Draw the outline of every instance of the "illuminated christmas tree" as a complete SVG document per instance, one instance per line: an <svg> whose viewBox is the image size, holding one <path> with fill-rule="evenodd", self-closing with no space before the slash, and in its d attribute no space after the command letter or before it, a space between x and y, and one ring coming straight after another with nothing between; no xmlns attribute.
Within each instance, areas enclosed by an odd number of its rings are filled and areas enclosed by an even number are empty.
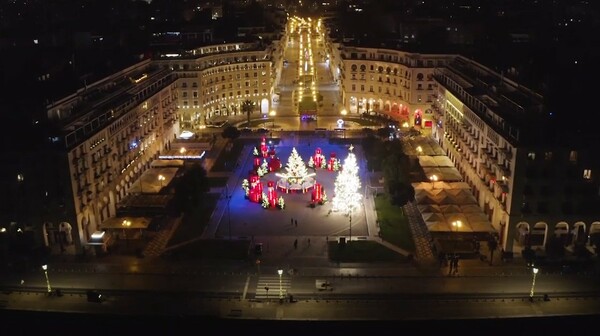
<svg viewBox="0 0 600 336"><path fill-rule="evenodd" d="M332 202L333 210L345 213L350 213L360 207L361 200L361 196L358 191L360 188L360 181L358 175L358 167L355 155L352 151L353 147L350 145L350 152L345 160L341 170L336 178L334 186L334 195Z"/></svg>
<svg viewBox="0 0 600 336"><path fill-rule="evenodd" d="M278 176L282 177L287 179L290 184L302 184L306 178L316 174L309 174L306 166L302 159L299 155L294 147L286 165L286 174L278 174Z"/></svg>
<svg viewBox="0 0 600 336"><path fill-rule="evenodd" d="M310 168L314 168L315 163L313 158L312 155L309 159L308 165Z"/></svg>

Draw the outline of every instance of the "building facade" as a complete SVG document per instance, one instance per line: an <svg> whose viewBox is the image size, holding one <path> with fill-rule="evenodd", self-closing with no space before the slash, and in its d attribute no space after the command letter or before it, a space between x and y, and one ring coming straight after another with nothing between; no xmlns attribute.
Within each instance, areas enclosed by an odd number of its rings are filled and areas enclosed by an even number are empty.
<svg viewBox="0 0 600 336"><path fill-rule="evenodd" d="M48 106L48 118L60 126L60 133L54 138L59 145L59 159L53 160L63 173L60 178L65 182L66 203L59 219L43 221L42 234L46 246L60 244L62 252L81 253L90 243L90 238L105 220L116 216L119 202L133 192L132 185L183 130L204 125L216 116L230 117L241 114L240 104L248 99L255 103L257 113L269 113L274 79L273 60L278 58L277 47L260 48L257 44L242 44L208 46L189 51L183 55L170 55L145 60L88 86Z"/></svg>
<svg viewBox="0 0 600 336"><path fill-rule="evenodd" d="M600 167L593 154L593 145L575 142L566 127L559 138L550 139L547 134L551 127L545 121L552 117L544 108L544 97L475 62L462 57L457 57L445 67L436 69L433 76L436 82L437 92L433 107L435 119L432 136L438 140L472 189L475 197L499 234L502 249L507 253L520 252L525 246L546 247L549 241L553 240L567 246L577 243L586 243L589 235L600 231L600 215L596 210L600 204L598 174Z"/></svg>

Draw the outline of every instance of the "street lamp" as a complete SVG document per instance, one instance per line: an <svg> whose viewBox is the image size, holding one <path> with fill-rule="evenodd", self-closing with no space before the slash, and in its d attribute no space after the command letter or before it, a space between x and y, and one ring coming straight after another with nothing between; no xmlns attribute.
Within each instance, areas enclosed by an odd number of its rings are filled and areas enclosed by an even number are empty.
<svg viewBox="0 0 600 336"><path fill-rule="evenodd" d="M429 178L432 184L432 190L435 189L435 182L439 181L438 180L438 176L434 174L435 175L431 175Z"/></svg>
<svg viewBox="0 0 600 336"><path fill-rule="evenodd" d="M278 272L279 278L279 298L281 299L283 298L282 285L282 277L283 271L284 270L280 269L276 272Z"/></svg>
<svg viewBox="0 0 600 336"><path fill-rule="evenodd" d="M231 226L230 207L230 201L231 195L229 195L228 186L228 184L226 184L225 187L225 192L226 192L225 196L227 199L227 208L228 220L228 224L229 240L231 240L232 239L231 234Z"/></svg>
<svg viewBox="0 0 600 336"><path fill-rule="evenodd" d="M457 220L452 222L452 227L455 228L456 231L454 232L459 232L461 227L462 227L462 222L459 220ZM454 237L454 255L456 256L457 239L458 238Z"/></svg>
<svg viewBox="0 0 600 336"><path fill-rule="evenodd" d="M536 276L539 270L538 268L534 267L533 266L532 271L533 275L532 282L529 299L533 302L534 291L535 285Z"/></svg>
<svg viewBox="0 0 600 336"><path fill-rule="evenodd" d="M271 110L269 114L272 118L272 127L274 130L275 126L275 121L276 111L272 110Z"/></svg>
<svg viewBox="0 0 600 336"><path fill-rule="evenodd" d="M42 268L44 272L46 280L47 286L47 292L50 293L51 293L52 289L51 288L47 271L48 267L45 263L43 266L42 264ZM533 289L532 290L533 292Z"/></svg>
<svg viewBox="0 0 600 336"><path fill-rule="evenodd" d="M416 149L416 151L420 154L422 154L423 150L421 146L417 146Z"/></svg>
<svg viewBox="0 0 600 336"><path fill-rule="evenodd" d="M163 180L164 182L166 178L161 174L159 174L158 177L158 179L160 183L161 188L162 190L163 184Z"/></svg>
<svg viewBox="0 0 600 336"><path fill-rule="evenodd" d="M126 245L128 246L127 232L126 229L127 228L131 226L131 221L129 220L124 219L121 225L124 227L123 231L124 233L124 237L126 241Z"/></svg>

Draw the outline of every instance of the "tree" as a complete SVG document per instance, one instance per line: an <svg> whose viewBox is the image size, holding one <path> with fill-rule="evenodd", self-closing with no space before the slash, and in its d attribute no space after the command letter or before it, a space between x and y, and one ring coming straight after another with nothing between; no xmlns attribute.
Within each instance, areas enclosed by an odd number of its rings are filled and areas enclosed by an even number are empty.
<svg viewBox="0 0 600 336"><path fill-rule="evenodd" d="M194 163L178 181L175 187L175 198L176 202L179 206L179 211L189 211L198 205L203 198L205 193L209 191L209 185L206 170L198 163Z"/></svg>
<svg viewBox="0 0 600 336"><path fill-rule="evenodd" d="M246 113L247 117L247 125L249 128L250 120L250 115L253 111L255 107L255 105L253 101L249 100L244 100L241 105L241 109L243 113Z"/></svg>
<svg viewBox="0 0 600 336"><path fill-rule="evenodd" d="M226 138L233 140L239 137L241 133L240 132L238 128L234 126L227 126L222 132L222 137L228 139Z"/></svg>
<svg viewBox="0 0 600 336"><path fill-rule="evenodd" d="M302 159L299 155L294 147L291 153L286 166L286 173L281 175L282 177L287 178L288 182L295 184L302 184L305 178L309 176L315 174L309 174L306 166Z"/></svg>
<svg viewBox="0 0 600 336"><path fill-rule="evenodd" d="M334 211L339 211L345 213L350 213L357 208L360 207L361 201L361 194L359 193L360 185L360 181L358 175L358 167L355 155L351 150L343 164L342 169L337 176L334 185L334 196L332 200L332 204Z"/></svg>

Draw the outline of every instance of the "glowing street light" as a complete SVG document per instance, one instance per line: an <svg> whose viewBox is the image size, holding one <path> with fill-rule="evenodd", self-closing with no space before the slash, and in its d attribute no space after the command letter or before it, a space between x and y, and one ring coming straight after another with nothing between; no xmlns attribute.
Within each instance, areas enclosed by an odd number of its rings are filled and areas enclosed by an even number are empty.
<svg viewBox="0 0 600 336"><path fill-rule="evenodd" d="M163 185L163 181L165 181L166 177L161 174L159 174L158 177L158 179L160 183L160 184L162 190Z"/></svg>
<svg viewBox="0 0 600 336"><path fill-rule="evenodd" d="M438 176L434 174L435 175L431 175L429 178L432 184L432 189L435 189L435 182L439 181L438 180Z"/></svg>
<svg viewBox="0 0 600 336"><path fill-rule="evenodd" d="M416 151L420 154L422 154L423 150L421 146L417 146L416 149Z"/></svg>
<svg viewBox="0 0 600 336"><path fill-rule="evenodd" d="M272 110L272 112L271 110L269 114L272 118L272 128L275 128L275 121L276 111Z"/></svg>
<svg viewBox="0 0 600 336"><path fill-rule="evenodd" d="M278 272L279 278L279 298L281 299L283 298L282 285L282 277L283 271L284 270L280 269L276 272Z"/></svg>
<svg viewBox="0 0 600 336"><path fill-rule="evenodd" d="M127 232L126 228L129 228L131 225L131 221L129 220L124 219L122 223L121 224L123 228L124 226L123 233L124 231L124 236L126 243L127 247L128 245Z"/></svg>
<svg viewBox="0 0 600 336"><path fill-rule="evenodd" d="M539 270L538 268L534 267L533 266L532 271L533 275L531 288L529 297L530 301L534 302L533 301L534 292L536 276Z"/></svg>
<svg viewBox="0 0 600 336"><path fill-rule="evenodd" d="M52 290L51 287L47 271L48 267L45 263L43 266L42 264L42 268L44 272L46 280L47 286L47 292L50 293L51 293ZM533 289L532 290L533 292Z"/></svg>

